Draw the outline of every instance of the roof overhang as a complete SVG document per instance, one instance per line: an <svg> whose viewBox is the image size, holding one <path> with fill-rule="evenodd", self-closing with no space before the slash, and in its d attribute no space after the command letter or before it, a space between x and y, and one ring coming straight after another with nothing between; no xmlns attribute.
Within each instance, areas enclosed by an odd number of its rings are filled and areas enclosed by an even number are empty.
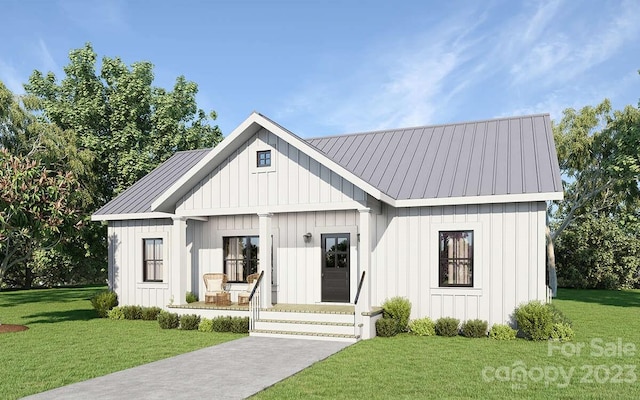
<svg viewBox="0 0 640 400"><path fill-rule="evenodd" d="M171 218L175 215L171 213L159 212L150 212L146 213L139 213L117 214L94 214L90 217L92 221L103 221L126 220L132 220L155 219Z"/></svg>

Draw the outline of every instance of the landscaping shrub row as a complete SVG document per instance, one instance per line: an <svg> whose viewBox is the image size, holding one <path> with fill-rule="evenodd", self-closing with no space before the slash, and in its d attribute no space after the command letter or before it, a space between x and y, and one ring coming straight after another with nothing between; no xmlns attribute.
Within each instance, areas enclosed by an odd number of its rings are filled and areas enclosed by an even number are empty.
<svg viewBox="0 0 640 400"><path fill-rule="evenodd" d="M478 319L467 320L461 324L459 319L448 317L442 317L434 322L429 318L422 318L409 321L411 305L408 299L396 297L383 302L383 317L376 321L376 331L378 336L385 337L395 336L399 333L408 331L419 336L431 336L436 335L450 337L461 335L471 338L478 338L489 337L496 340L514 340L518 331L505 324L494 324L488 331L488 322ZM552 304L544 304L539 301L532 301L518 307L514 313L518 326L524 337L533 340L549 340L568 341L574 338L574 332L571 326L571 321L556 307Z"/></svg>
<svg viewBox="0 0 640 400"><path fill-rule="evenodd" d="M162 309L158 307L144 307L132 305L128 305L126 306L117 306L113 308L109 311L107 315L109 319L120 320L126 319L129 320L156 320L158 316Z"/></svg>
<svg viewBox="0 0 640 400"><path fill-rule="evenodd" d="M197 329L202 332L221 332L244 333L248 333L249 329L249 317L242 317L220 316L212 319L203 318L200 323Z"/></svg>

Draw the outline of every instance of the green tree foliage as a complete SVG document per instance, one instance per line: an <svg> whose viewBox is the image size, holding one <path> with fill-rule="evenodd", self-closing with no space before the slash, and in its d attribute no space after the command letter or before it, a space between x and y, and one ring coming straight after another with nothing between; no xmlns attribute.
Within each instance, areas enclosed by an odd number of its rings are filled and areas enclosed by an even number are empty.
<svg viewBox="0 0 640 400"><path fill-rule="evenodd" d="M8 270L26 264L35 250L53 246L62 240L64 235L62 227L70 226L69 222L77 221L77 215L71 199L77 187L77 183L72 173L54 172L43 167L39 162L12 155L5 149L0 149L0 252L1 256L0 267L0 282Z"/></svg>
<svg viewBox="0 0 640 400"><path fill-rule="evenodd" d="M554 257L558 258L558 275L560 283L565 286L611 288L638 286L638 260L640 260L638 231L640 214L640 111L636 107L628 106L618 111L613 111L609 101L605 101L595 107L589 106L578 111L571 109L565 110L563 119L553 127L561 170L564 180L565 199L549 208L551 228L548 232L550 271L555 270Z"/></svg>

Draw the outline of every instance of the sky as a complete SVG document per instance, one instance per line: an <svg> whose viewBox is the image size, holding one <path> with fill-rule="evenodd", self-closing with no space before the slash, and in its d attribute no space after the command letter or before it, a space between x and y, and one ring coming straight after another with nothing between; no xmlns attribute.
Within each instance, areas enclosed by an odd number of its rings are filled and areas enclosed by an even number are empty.
<svg viewBox="0 0 640 400"><path fill-rule="evenodd" d="M127 64L146 60L154 64L155 85L170 89L180 74L199 85L198 107L218 112L216 123L227 136L255 109L301 137L310 137L548 112L556 122L564 109L595 105L608 97L617 110L629 104L637 107L640 95L640 1L583 0L518 1L338 0L221 1L65 0L0 0L0 80L16 93L24 93L22 86L34 70L51 71L61 80L69 52L90 42L99 57L119 57Z"/></svg>

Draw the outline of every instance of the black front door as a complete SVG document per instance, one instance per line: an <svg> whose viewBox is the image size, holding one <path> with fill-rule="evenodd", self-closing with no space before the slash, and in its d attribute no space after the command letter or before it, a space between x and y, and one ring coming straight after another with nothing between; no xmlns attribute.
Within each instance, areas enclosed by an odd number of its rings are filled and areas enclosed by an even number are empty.
<svg viewBox="0 0 640 400"><path fill-rule="evenodd" d="M350 292L349 288L350 278L350 257L349 234L321 234L322 250L322 302L349 302L350 298Z"/></svg>

